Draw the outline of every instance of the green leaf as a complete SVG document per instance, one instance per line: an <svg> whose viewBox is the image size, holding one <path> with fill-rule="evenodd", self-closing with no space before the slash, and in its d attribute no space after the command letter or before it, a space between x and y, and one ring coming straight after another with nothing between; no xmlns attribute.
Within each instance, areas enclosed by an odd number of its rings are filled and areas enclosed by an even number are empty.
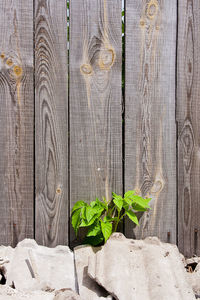
<svg viewBox="0 0 200 300"><path fill-rule="evenodd" d="M87 237L91 236L95 236L99 234L101 231L101 226L99 221L97 221L93 223L89 229L87 235L86 235Z"/></svg>
<svg viewBox="0 0 200 300"><path fill-rule="evenodd" d="M85 206L87 206L87 203L81 200L79 201L77 201L73 207L72 209L72 213L76 210Z"/></svg>
<svg viewBox="0 0 200 300"><path fill-rule="evenodd" d="M76 234L76 236L80 225L81 213L81 208L80 208L75 211L74 212L72 215L71 219L71 223L75 231Z"/></svg>
<svg viewBox="0 0 200 300"><path fill-rule="evenodd" d="M151 207L147 204L149 203L151 199L143 198L141 196L135 195L130 198L134 201L133 202L138 204L142 207L145 208L149 208Z"/></svg>
<svg viewBox="0 0 200 300"><path fill-rule="evenodd" d="M139 225L139 223L137 217L133 211L130 210L126 212L126 213L130 220L132 220L135 224Z"/></svg>
<svg viewBox="0 0 200 300"><path fill-rule="evenodd" d="M96 201L92 201L90 204L91 207L93 207L97 205L97 202Z"/></svg>
<svg viewBox="0 0 200 300"><path fill-rule="evenodd" d="M121 211L123 204L123 198L121 196L114 193L112 193L113 197L113 201L117 207L119 211Z"/></svg>
<svg viewBox="0 0 200 300"><path fill-rule="evenodd" d="M90 205L92 207L98 207L107 209L107 206L104 202L100 201L97 197L96 200L91 202Z"/></svg>
<svg viewBox="0 0 200 300"><path fill-rule="evenodd" d="M123 20L122 22L122 33L126 32L125 31L125 26Z"/></svg>
<svg viewBox="0 0 200 300"><path fill-rule="evenodd" d="M89 206L87 208L86 206L85 213L85 214L87 222L91 222L90 221L98 211L96 209Z"/></svg>
<svg viewBox="0 0 200 300"><path fill-rule="evenodd" d="M135 191L133 190L129 190L131 191L127 191L124 195L124 198L126 198L134 195L135 193Z"/></svg>
<svg viewBox="0 0 200 300"><path fill-rule="evenodd" d="M112 223L108 222L103 222L102 220L101 224L101 228L105 241L106 242L108 238L109 238L112 233Z"/></svg>
<svg viewBox="0 0 200 300"><path fill-rule="evenodd" d="M127 197L128 198L124 198L124 200L130 207L132 205L133 201L133 200Z"/></svg>
<svg viewBox="0 0 200 300"><path fill-rule="evenodd" d="M135 211L139 211L142 212L147 211L147 208L145 208L136 203L132 203L132 207Z"/></svg>
<svg viewBox="0 0 200 300"><path fill-rule="evenodd" d="M129 205L130 204L126 203L126 201L123 201L123 207L125 210L125 211L129 210Z"/></svg>
<svg viewBox="0 0 200 300"><path fill-rule="evenodd" d="M84 244L88 244L93 246L97 246L103 243L104 238L101 232L100 234L99 234L95 236L86 237L84 240Z"/></svg>
<svg viewBox="0 0 200 300"><path fill-rule="evenodd" d="M118 219L117 217L111 218L113 217L107 216L105 216L103 220L105 222L111 222L119 220Z"/></svg>
<svg viewBox="0 0 200 300"><path fill-rule="evenodd" d="M85 219L82 220L80 226L78 227L87 227L93 224L97 218L98 219L101 215L103 210L102 208L100 211L99 209L99 212L93 216L89 222Z"/></svg>
<svg viewBox="0 0 200 300"><path fill-rule="evenodd" d="M87 220L86 217L86 213L85 215L86 210L86 206L85 206L81 208L81 217L86 220Z"/></svg>

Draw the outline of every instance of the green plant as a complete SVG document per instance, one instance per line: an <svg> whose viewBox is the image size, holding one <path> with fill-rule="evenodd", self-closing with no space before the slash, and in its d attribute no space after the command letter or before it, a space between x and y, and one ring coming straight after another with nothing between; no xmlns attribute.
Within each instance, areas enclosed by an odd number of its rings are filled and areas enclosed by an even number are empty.
<svg viewBox="0 0 200 300"><path fill-rule="evenodd" d="M72 209L72 215L71 219L72 225L75 231L76 235L81 227L85 227L88 229L86 235L84 242L91 245L96 246L101 244L107 240L113 232L116 232L119 224L127 214L127 217L137 225L139 225L137 215L134 213L139 212L143 212L150 208L149 205L150 198L143 198L135 193L136 192L132 190L125 193L123 197L112 192L113 199L108 202L104 197L102 202L97 198L89 204L81 200L75 203Z"/></svg>

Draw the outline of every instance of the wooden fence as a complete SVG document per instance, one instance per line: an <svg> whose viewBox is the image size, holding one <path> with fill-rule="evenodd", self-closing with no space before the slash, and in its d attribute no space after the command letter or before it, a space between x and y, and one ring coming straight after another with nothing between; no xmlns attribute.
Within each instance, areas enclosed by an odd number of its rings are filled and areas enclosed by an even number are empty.
<svg viewBox="0 0 200 300"><path fill-rule="evenodd" d="M97 197L105 196L110 199L112 191L119 193L134 188L140 193L152 198L151 204L152 210L140 216L140 227L134 228L127 220L124 225L124 231L127 237L143 238L148 235L156 235L163 241L177 243L181 252L188 256L195 254L200 255L200 107L200 2L193 0L125 0L125 58L122 65L122 0L71 0L69 22L68 17L66 0L0 0L0 191L0 244L13 245L26 237L35 238L39 243L50 246L72 242L75 236L69 225L70 209L77 200L84 199L90 201ZM122 98L122 69L125 70L125 84ZM68 24L70 29L68 41Z"/></svg>

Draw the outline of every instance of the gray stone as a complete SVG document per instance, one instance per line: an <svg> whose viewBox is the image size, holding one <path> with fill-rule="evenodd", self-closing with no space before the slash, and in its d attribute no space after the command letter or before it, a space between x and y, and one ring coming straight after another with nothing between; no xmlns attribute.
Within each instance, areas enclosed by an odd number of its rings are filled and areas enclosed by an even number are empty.
<svg viewBox="0 0 200 300"><path fill-rule="evenodd" d="M26 239L19 243L15 249L11 261L8 265L7 272L7 284L11 285L13 281L16 289L23 291L44 290L58 290L64 288L70 288L75 290L74 256L72 251L66 246L58 246L54 248L50 248L38 245L34 240Z"/></svg>
<svg viewBox="0 0 200 300"><path fill-rule="evenodd" d="M167 300L171 299L182 300L190 300L195 299L194 294L186 279L186 274L177 246L165 243L161 243L157 238L148 238L144 240L135 240L127 239L120 233L114 233L101 250L94 255L90 256L88 269L88 273L98 284L102 286L117 299L124 300L136 300L134 299L141 300Z"/></svg>
<svg viewBox="0 0 200 300"><path fill-rule="evenodd" d="M62 289L60 290L55 292L55 296L53 300L81 300L81 297L75 292L70 289Z"/></svg>
<svg viewBox="0 0 200 300"><path fill-rule="evenodd" d="M88 259L94 257L96 252L100 250L102 248L87 246L89 245L85 245L83 246L79 246L74 249L75 259L76 270L77 274L78 284L79 293L81 297L82 300L111 299L112 299L112 297L107 295L109 294L100 286L93 280L88 276Z"/></svg>

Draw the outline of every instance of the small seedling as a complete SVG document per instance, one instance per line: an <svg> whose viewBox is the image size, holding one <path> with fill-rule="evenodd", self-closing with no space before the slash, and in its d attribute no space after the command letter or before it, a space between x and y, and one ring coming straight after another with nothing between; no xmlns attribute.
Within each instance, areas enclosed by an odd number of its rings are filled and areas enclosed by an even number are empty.
<svg viewBox="0 0 200 300"><path fill-rule="evenodd" d="M102 202L97 198L89 204L81 200L75 203L72 210L71 222L77 236L80 227L84 227L88 228L84 242L85 243L95 246L100 245L106 242L112 233L117 231L119 224L123 219L126 216L137 225L139 225L138 219L135 213L138 212L143 212L150 208L149 205L150 198L143 198L135 193L136 192L132 190L126 192L123 197L112 192L112 200L107 202L104 197Z"/></svg>

